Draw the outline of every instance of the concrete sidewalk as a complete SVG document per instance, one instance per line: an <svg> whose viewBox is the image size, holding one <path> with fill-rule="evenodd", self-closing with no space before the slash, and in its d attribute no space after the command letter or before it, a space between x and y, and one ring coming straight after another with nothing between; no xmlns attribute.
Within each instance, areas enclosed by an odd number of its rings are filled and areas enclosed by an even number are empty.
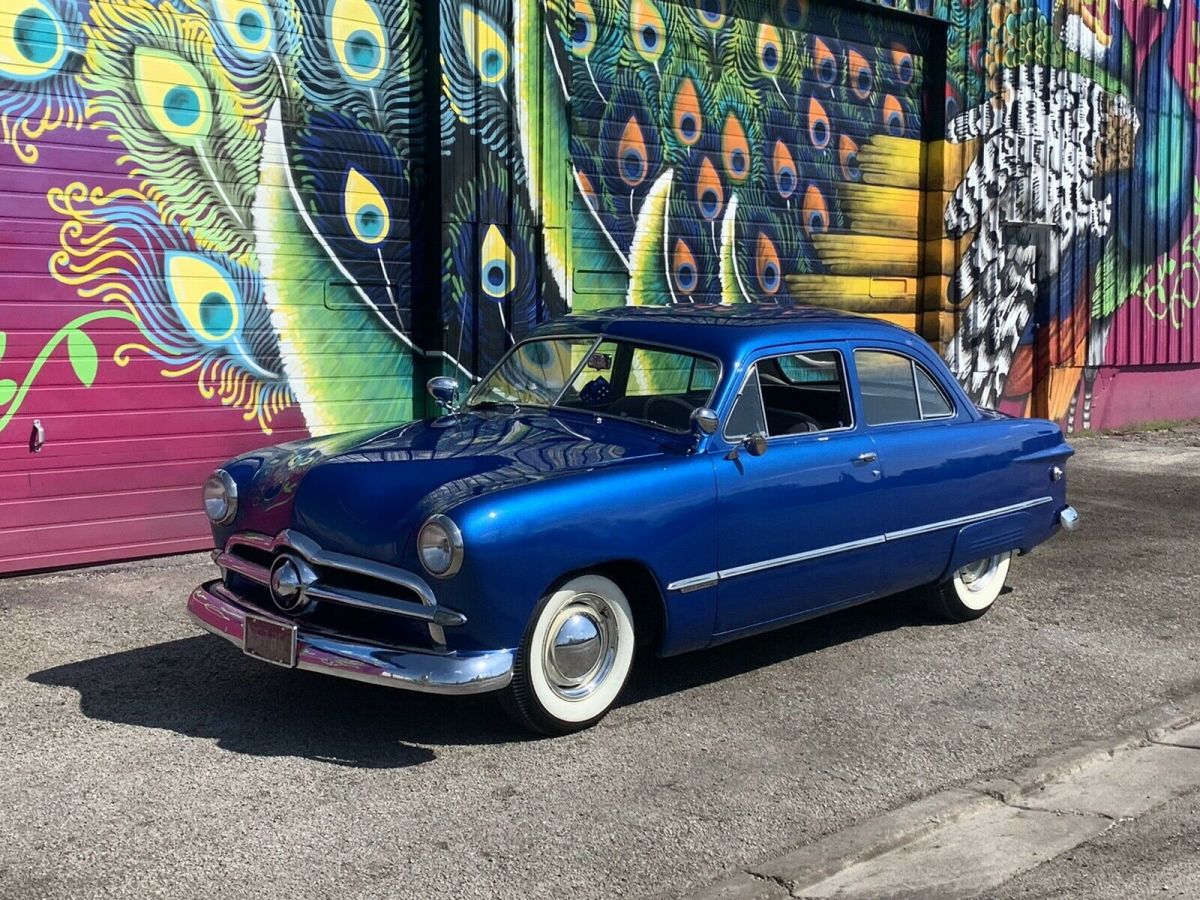
<svg viewBox="0 0 1200 900"><path fill-rule="evenodd" d="M1180 704L1183 712L1141 733L1110 743L1090 743L1045 758L1009 778L979 781L935 794L754 867L694 895L694 900L772 900L785 897L872 900L879 898L974 898L1099 837L1117 824L1134 820L1179 798L1200 792L1200 693ZM1192 887L1200 893L1200 862Z"/></svg>

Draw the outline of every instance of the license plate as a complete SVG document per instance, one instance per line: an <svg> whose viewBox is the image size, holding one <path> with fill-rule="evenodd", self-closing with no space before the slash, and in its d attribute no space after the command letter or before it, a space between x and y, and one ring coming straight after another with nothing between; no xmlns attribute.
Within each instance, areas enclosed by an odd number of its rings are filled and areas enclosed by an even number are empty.
<svg viewBox="0 0 1200 900"><path fill-rule="evenodd" d="M274 664L291 668L296 666L297 626L282 624L248 614L245 619L243 649L246 655Z"/></svg>

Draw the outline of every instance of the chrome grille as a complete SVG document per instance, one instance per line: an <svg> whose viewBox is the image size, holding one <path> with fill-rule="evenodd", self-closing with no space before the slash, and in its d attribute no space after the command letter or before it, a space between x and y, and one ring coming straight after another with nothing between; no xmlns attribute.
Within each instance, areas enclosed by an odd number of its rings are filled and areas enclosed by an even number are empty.
<svg viewBox="0 0 1200 900"><path fill-rule="evenodd" d="M241 532L230 537L223 551L215 557L219 567L271 592L271 565L284 554L298 557L309 565L317 578L304 586L305 596L311 600L421 622L427 625L430 638L438 647L445 647L444 627L460 626L467 620L461 613L439 606L432 591L424 580L409 571L371 560L325 550L310 538L292 530L286 530L273 537L253 532Z"/></svg>

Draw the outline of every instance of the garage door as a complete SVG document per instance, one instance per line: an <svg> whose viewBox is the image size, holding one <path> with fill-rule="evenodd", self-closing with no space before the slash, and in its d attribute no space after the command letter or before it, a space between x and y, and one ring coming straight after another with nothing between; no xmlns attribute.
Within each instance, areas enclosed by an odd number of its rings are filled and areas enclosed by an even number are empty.
<svg viewBox="0 0 1200 900"><path fill-rule="evenodd" d="M230 455L291 438L404 419L412 409L409 231L412 25L408 0L297 0L285 18L264 0L179 4L134 0L91 0L86 4L12 0L0 10L0 492L0 573L198 548L209 541L198 488L211 467ZM274 50L289 47L287 83Z"/></svg>
<svg viewBox="0 0 1200 900"><path fill-rule="evenodd" d="M917 324L925 81L930 40L920 23L861 8L806 3L705 0L686 5L650 0L614 4L575 0L572 38L572 156L575 166L574 307L589 308L619 303L798 301L842 306L884 315L910 327Z"/></svg>

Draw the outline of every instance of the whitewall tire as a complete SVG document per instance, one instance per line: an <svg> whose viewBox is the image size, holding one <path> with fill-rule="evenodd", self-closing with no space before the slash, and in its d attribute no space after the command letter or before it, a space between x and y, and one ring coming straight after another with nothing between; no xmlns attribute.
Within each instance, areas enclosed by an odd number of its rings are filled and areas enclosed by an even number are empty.
<svg viewBox="0 0 1200 900"><path fill-rule="evenodd" d="M610 578L587 573L570 579L543 598L534 612L517 655L512 682L501 696L503 706L519 725L547 734L562 734L584 729L598 722L614 704L628 679L635 651L634 617L627 597Z"/></svg>
<svg viewBox="0 0 1200 900"><path fill-rule="evenodd" d="M973 562L955 571L951 578L931 591L931 604L935 612L951 621L962 622L979 618L990 609L1004 588L1011 561L1011 552L993 555Z"/></svg>

